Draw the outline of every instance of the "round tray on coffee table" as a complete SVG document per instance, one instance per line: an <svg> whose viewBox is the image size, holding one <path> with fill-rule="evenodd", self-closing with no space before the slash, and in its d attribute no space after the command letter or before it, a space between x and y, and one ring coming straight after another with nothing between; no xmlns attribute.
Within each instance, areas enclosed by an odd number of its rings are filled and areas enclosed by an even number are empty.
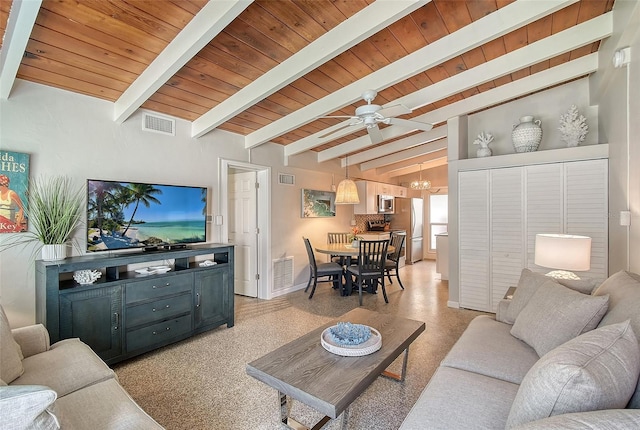
<svg viewBox="0 0 640 430"><path fill-rule="evenodd" d="M380 332L370 326L371 336L367 341L357 345L342 345L332 340L329 332L332 327L329 327L322 332L321 337L321 344L326 350L334 354L344 356L362 356L371 354L379 350L382 345L382 338Z"/></svg>

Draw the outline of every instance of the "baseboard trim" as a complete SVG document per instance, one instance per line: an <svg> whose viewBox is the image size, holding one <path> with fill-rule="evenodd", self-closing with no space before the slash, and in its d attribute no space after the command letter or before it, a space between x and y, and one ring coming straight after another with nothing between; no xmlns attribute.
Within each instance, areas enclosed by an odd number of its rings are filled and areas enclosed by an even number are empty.
<svg viewBox="0 0 640 430"><path fill-rule="evenodd" d="M459 309L460 308L459 303L460 302L448 301L447 304L448 307L451 308Z"/></svg>

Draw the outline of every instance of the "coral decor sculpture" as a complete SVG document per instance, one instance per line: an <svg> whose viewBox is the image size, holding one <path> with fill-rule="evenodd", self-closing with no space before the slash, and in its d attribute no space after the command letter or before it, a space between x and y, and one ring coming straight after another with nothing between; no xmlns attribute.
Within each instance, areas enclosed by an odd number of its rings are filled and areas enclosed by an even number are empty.
<svg viewBox="0 0 640 430"><path fill-rule="evenodd" d="M477 157L481 158L482 157L487 157L492 155L492 150L487 146L494 140L494 136L490 133L482 131L473 143L475 145L480 145L477 151Z"/></svg>
<svg viewBox="0 0 640 430"><path fill-rule="evenodd" d="M582 114L580 116L576 105L572 105L568 110L567 113L560 116L560 126L558 128L562 135L562 140L567 143L567 147L575 147L579 145L579 143L584 141L588 132L588 126L586 123L586 119Z"/></svg>

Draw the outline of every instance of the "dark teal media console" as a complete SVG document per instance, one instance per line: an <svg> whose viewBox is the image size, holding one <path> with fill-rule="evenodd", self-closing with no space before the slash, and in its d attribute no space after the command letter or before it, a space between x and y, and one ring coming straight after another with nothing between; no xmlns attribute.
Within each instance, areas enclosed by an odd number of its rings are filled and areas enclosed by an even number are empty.
<svg viewBox="0 0 640 430"><path fill-rule="evenodd" d="M144 253L119 253L78 256L55 262L36 261L36 322L44 324L49 332L52 343L64 339L77 337L87 344L109 365L189 337L193 335L226 324L228 328L234 326L234 246L220 245L204 246L190 249ZM101 271L102 275L93 285L80 285L73 278L73 272L84 269ZM172 269L166 273L143 275L133 269L166 264ZM208 266L202 265L204 259L217 264Z"/></svg>

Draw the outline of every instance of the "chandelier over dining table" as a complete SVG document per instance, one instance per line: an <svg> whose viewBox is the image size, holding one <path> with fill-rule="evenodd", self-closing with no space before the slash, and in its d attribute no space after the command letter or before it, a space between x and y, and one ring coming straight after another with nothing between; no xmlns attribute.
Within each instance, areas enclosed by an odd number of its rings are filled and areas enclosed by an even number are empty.
<svg viewBox="0 0 640 430"><path fill-rule="evenodd" d="M415 180L410 183L410 187L411 189L422 190L430 189L431 187L431 182L428 180L423 180L422 178L421 171L421 167L422 163L419 163L420 172L419 175L419 179Z"/></svg>

